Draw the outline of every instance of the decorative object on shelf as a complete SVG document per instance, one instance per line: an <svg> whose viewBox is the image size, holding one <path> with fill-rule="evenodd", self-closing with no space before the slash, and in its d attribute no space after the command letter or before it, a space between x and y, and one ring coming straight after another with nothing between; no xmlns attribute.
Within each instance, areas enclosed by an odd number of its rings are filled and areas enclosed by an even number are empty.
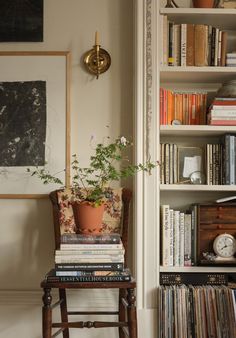
<svg viewBox="0 0 236 338"><path fill-rule="evenodd" d="M197 223L197 230L198 234L197 241L197 254L198 258L197 260L199 265L223 265L236 264L235 254L236 252L236 242L235 238L236 234L236 203L227 203L217 204L219 203L206 203L196 204L197 212L196 211Z"/></svg>
<svg viewBox="0 0 236 338"><path fill-rule="evenodd" d="M90 142L91 148L93 149L94 155L90 156L90 164L86 167L82 167L80 166L76 155L73 155L72 168L72 183L70 188L73 190L74 200L80 202L72 204L75 215L75 220L78 220L76 208L82 203L90 204L94 209L104 204L104 199L106 196L108 188L113 181L119 181L125 178L134 176L137 172L142 171L149 173L160 163L155 163L148 160L144 163L140 163L136 165L131 164L124 153L126 149L132 146L132 143L123 136L112 141L111 142L110 137L105 137L103 143L94 144L94 138L92 135ZM59 179L57 175L52 175L48 170L38 168L32 172L29 168L28 170L32 176L35 176L42 180L44 184L54 183L63 185L63 182ZM100 221L98 221L99 227L91 232L93 233L101 231L103 213L101 213ZM80 229L80 224L76 224L77 228ZM88 211L87 207L84 211ZM81 209L79 211L81 214Z"/></svg>
<svg viewBox="0 0 236 338"><path fill-rule="evenodd" d="M96 30L95 37L95 44L92 49L85 53L84 56L84 63L85 67L89 73L96 75L97 80L98 79L100 74L106 72L109 68L111 64L111 58L109 54L105 49L101 48L101 46L99 42L98 32Z"/></svg>
<svg viewBox="0 0 236 338"><path fill-rule="evenodd" d="M205 184L204 179L203 170L204 166L203 161L204 158L203 153L203 149L199 147L183 147L179 146L178 149L178 183L187 184L191 183L195 184L199 184L201 183L196 183L201 181L202 183L201 184Z"/></svg>
<svg viewBox="0 0 236 338"><path fill-rule="evenodd" d="M231 234L225 233L224 234L218 235L215 239L213 243L213 249L217 257L216 259L226 260L228 261L232 261L236 262L234 255L236 252L236 241L234 237Z"/></svg>
<svg viewBox="0 0 236 338"><path fill-rule="evenodd" d="M178 8L179 7L174 0L167 0L167 3L165 7L167 8L171 8L175 7Z"/></svg>
<svg viewBox="0 0 236 338"><path fill-rule="evenodd" d="M193 184L202 185L200 184L205 184L205 176L203 172L201 171L195 171L191 173L189 177L190 177L190 183Z"/></svg>
<svg viewBox="0 0 236 338"><path fill-rule="evenodd" d="M220 87L216 94L216 97L223 98L235 98L236 100L236 80L230 80L232 81L228 81L224 83L223 83L222 87Z"/></svg>
<svg viewBox="0 0 236 338"><path fill-rule="evenodd" d="M193 0L193 7L196 8L211 8L215 7L215 1L213 0Z"/></svg>
<svg viewBox="0 0 236 338"><path fill-rule="evenodd" d="M0 0L0 42L43 42L43 0L20 0L8 1Z"/></svg>

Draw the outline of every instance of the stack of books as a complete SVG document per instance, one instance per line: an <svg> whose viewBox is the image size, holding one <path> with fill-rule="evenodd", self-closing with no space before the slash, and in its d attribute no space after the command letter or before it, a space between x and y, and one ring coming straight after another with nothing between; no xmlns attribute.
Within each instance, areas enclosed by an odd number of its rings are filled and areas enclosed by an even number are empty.
<svg viewBox="0 0 236 338"><path fill-rule="evenodd" d="M236 124L236 97L232 97L224 98L218 97L216 98L215 98L211 105L209 109L208 118L207 116L208 125L227 126L235 126Z"/></svg>
<svg viewBox="0 0 236 338"><path fill-rule="evenodd" d="M236 52L231 52L233 53L227 53L226 56L226 66L233 67L235 67L236 65Z"/></svg>
<svg viewBox="0 0 236 338"><path fill-rule="evenodd" d="M62 234L61 239L60 250L55 250L55 269L51 270L46 277L48 282L105 282L130 281L131 277L130 270L124 268L124 258L125 250L119 234L111 234L86 235L82 234Z"/></svg>

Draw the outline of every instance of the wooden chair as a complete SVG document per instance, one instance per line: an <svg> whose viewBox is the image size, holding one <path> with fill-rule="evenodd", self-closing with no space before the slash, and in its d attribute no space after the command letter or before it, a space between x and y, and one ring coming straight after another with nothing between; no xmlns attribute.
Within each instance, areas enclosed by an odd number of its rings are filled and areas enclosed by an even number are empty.
<svg viewBox="0 0 236 338"><path fill-rule="evenodd" d="M119 338L123 338L128 337L133 338L137 338L137 330L136 307L135 303L136 299L135 295L136 283L133 277L130 282L62 282L49 283L46 279L42 281L41 286L44 289L42 315L42 322L43 338L51 338L56 336L61 333L63 334L63 338L69 338L69 328L93 328L116 327L119 329ZM108 312L110 311L102 312L94 311L90 312L78 311L68 311L67 308L66 289L113 289L118 287L119 291L119 304L117 304L117 312ZM121 236L125 251L125 266L127 266L128 240L129 208L132 192L127 189L122 189L122 201L123 205L122 230ZM60 211L57 191L53 191L49 196L53 207L53 214L55 237L55 245L56 249L60 249L60 224L59 219ZM73 315L118 315L118 321L114 322L108 321L82 321L72 322L68 321L68 316ZM52 322L52 310L60 304L61 322L56 323ZM56 303L52 304L51 289L58 289L59 293L59 299ZM53 335L52 330L54 328L59 328Z"/></svg>

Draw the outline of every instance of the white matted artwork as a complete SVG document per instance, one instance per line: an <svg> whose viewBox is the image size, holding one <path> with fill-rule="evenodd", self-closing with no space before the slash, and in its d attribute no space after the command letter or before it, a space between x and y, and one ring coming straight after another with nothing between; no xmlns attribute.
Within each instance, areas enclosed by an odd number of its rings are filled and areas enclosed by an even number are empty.
<svg viewBox="0 0 236 338"><path fill-rule="evenodd" d="M70 125L69 96L70 52L0 52L0 198L41 198L47 196L49 192L60 187L54 184L44 185L40 179L27 172L27 168L46 168L53 174L58 173L58 177L67 185L69 185L70 151L69 129Z"/></svg>

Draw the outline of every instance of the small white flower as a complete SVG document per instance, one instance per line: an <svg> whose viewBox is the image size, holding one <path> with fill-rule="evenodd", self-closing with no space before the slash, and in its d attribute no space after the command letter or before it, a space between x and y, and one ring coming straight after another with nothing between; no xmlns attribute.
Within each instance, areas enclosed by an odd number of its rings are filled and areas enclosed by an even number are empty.
<svg viewBox="0 0 236 338"><path fill-rule="evenodd" d="M123 135L120 139L120 143L125 146L127 145L127 140Z"/></svg>

